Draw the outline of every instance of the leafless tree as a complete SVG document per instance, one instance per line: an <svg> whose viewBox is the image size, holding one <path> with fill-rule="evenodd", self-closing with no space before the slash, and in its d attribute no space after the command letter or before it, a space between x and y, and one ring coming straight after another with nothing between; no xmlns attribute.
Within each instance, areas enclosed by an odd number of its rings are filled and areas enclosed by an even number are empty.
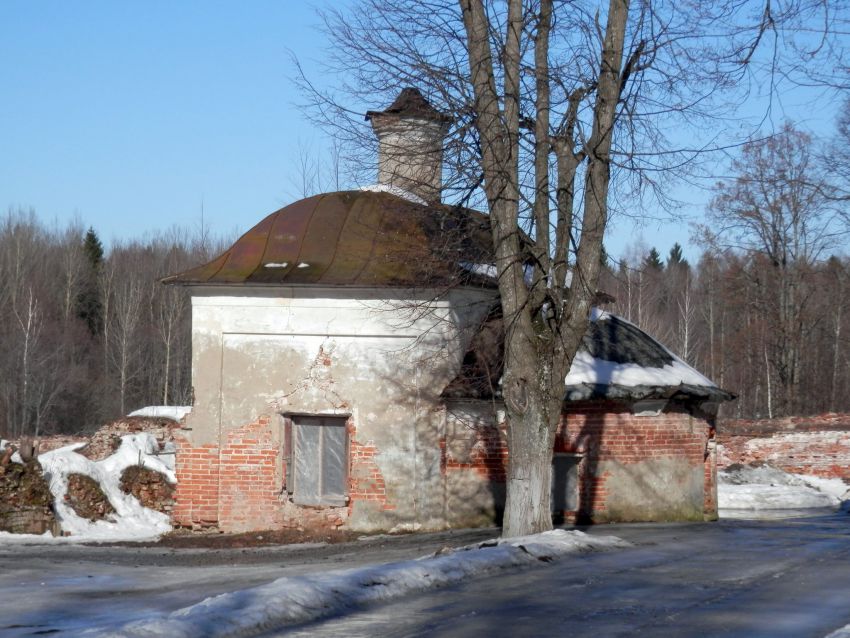
<svg viewBox="0 0 850 638"><path fill-rule="evenodd" d="M786 124L780 133L764 141L748 144L732 165L733 179L719 185L709 213L714 236L725 246L760 256L769 267L757 269L756 280L763 315L769 318L772 337L765 354L781 391L777 397L779 412L787 414L796 410L799 387L803 333L809 328L807 308L812 293L811 280L814 265L825 260L850 230L845 214L831 202L834 190L816 165L810 137Z"/></svg>

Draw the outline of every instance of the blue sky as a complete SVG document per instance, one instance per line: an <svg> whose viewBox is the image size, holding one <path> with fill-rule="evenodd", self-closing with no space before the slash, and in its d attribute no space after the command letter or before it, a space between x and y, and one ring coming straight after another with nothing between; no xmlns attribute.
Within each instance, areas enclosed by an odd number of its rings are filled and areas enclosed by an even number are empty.
<svg viewBox="0 0 850 638"><path fill-rule="evenodd" d="M297 110L289 49L306 62L320 58L327 45L311 5L293 0L234 2L148 0L144 2L90 0L75 2L32 0L2 0L0 12L0 208L33 208L42 220L62 224L77 216L85 226L94 226L105 241L137 237L172 225L198 226L203 201L204 220L216 234L244 230L299 195L294 184L299 148L322 148L326 136L312 127ZM605 242L616 257L639 235L665 255L674 241L688 242L687 222L659 227L651 223L637 231L623 221ZM834 104L827 104L813 116L810 108L801 111L796 98L788 116L807 112L810 127L825 133L834 118ZM686 196L698 203L689 211L697 214L706 195L695 191ZM685 252L696 258L696 247Z"/></svg>
<svg viewBox="0 0 850 638"><path fill-rule="evenodd" d="M322 136L303 121L293 103L297 98L289 81L289 49L309 55L320 52L321 37L309 27L317 22L313 11L301 2L81 2L36 2L5 0L0 5L0 179L0 207L33 207L42 219L63 221L76 214L105 238L137 236L162 227L197 224L203 199L206 222L219 231L242 230L289 201L291 159L299 143L308 144Z"/></svg>

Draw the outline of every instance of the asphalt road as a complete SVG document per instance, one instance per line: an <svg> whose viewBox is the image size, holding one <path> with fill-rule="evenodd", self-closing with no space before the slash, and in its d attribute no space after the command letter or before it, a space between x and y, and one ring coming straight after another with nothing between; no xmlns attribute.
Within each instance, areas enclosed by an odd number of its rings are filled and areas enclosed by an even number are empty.
<svg viewBox="0 0 850 638"><path fill-rule="evenodd" d="M731 521L699 525L616 525L592 528L592 533L613 534L636 543L634 549L569 557L546 567L501 575L427 593L273 635L308 636L395 636L584 636L605 637L633 635L684 637L709 636L822 637L850 623L850 517L844 514L816 518L772 521Z"/></svg>
<svg viewBox="0 0 850 638"><path fill-rule="evenodd" d="M619 536L635 544L629 549L572 556L537 568L504 573L400 599L395 603L352 610L341 616L270 634L300 636L625 636L721 636L822 637L850 621L850 518L843 514L804 519L669 525L612 525L589 528L588 533ZM395 537L375 537L341 545L273 547L219 550L177 550L158 547L0 546L0 637L71 633L84 627L112 625L185 607L212 595L270 582L280 577L418 557L448 546L460 546L495 536L493 529Z"/></svg>
<svg viewBox="0 0 850 638"><path fill-rule="evenodd" d="M273 546L243 549L178 549L132 545L80 545L58 544L30 545L0 544L0 638L14 638L76 631L94 626L111 625L173 611L194 604L214 595L264 584L285 576L294 576L319 571L410 559L433 553L446 546L453 547L479 542L499 535L496 528L399 536L368 536L357 542L336 544Z"/></svg>

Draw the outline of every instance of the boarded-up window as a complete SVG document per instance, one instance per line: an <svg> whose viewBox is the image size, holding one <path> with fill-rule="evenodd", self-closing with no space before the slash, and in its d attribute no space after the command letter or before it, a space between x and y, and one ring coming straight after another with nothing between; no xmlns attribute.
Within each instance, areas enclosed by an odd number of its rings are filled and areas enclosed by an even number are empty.
<svg viewBox="0 0 850 638"><path fill-rule="evenodd" d="M553 513L573 512L578 509L578 469L581 456L573 454L560 454L556 453L553 457L551 504Z"/></svg>
<svg viewBox="0 0 850 638"><path fill-rule="evenodd" d="M287 447L287 488L292 494L294 503L306 505L345 505L347 501L348 457L348 446L345 417L292 416L287 422L287 429L285 438Z"/></svg>

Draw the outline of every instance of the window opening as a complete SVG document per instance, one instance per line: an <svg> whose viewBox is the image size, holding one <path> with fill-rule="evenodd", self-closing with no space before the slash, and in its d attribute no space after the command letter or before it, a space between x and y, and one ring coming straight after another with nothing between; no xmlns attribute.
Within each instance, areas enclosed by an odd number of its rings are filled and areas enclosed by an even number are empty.
<svg viewBox="0 0 850 638"><path fill-rule="evenodd" d="M575 512L578 508L578 470L582 455L557 453L553 456L551 500L551 509L554 514L562 514L566 512Z"/></svg>
<svg viewBox="0 0 850 638"><path fill-rule="evenodd" d="M294 415L285 420L284 451L286 466L286 487L296 504L340 506L347 504L348 460L348 440L346 428L347 417L302 416Z"/></svg>

